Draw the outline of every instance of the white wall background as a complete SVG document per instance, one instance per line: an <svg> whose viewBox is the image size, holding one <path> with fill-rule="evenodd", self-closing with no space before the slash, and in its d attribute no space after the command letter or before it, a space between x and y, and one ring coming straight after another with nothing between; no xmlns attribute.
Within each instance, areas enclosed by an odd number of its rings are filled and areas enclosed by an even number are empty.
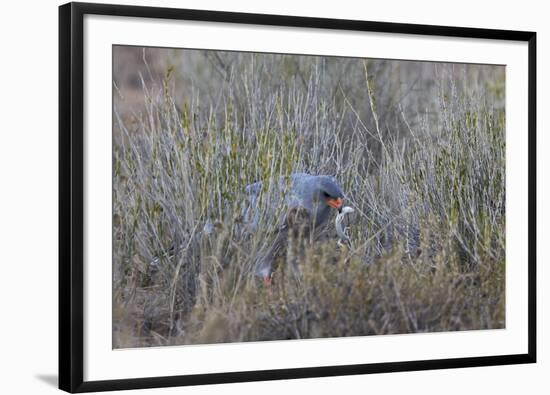
<svg viewBox="0 0 550 395"><path fill-rule="evenodd" d="M18 394L55 393L57 384L57 71L57 8L59 1L28 1L3 3L0 26L0 250L0 387L3 394ZM549 232L541 225L550 222L549 211L543 206L550 198L546 175L550 164L549 156L544 154L550 140L544 131L550 120L550 115L544 111L550 101L550 79L546 73L550 68L550 27L544 2L531 0L518 2L463 0L451 2L420 0L415 1L399 0L382 2L281 0L266 2L250 0L179 0L131 1L117 0L118 3L326 17L538 31L538 37L538 222L539 264L538 269L539 363L532 365L476 368L270 382L134 391L125 393L248 394L310 393L325 394L343 393L350 394L439 394L516 393L545 394L550 390L550 349L544 333L549 327L550 312L547 306L550 294L543 286L550 281L549 272L542 266L550 257L545 247Z"/></svg>

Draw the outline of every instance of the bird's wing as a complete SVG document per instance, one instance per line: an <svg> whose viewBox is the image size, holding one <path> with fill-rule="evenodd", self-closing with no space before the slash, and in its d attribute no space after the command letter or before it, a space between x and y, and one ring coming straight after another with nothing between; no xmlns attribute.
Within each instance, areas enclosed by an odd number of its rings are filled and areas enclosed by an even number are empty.
<svg viewBox="0 0 550 395"><path fill-rule="evenodd" d="M245 187L246 198L242 208L241 213L243 220L252 231L257 229L262 215L264 214L272 218L279 210L282 203L286 209L303 205L303 200L300 195L296 190L294 180L292 177L290 185L285 177L281 177L278 183L276 182L268 186L270 191L264 191L264 196L261 202L262 206L260 208L260 195L262 191L263 183L259 181ZM286 216L277 219L280 230L284 229L286 222ZM283 201L279 201L283 193Z"/></svg>

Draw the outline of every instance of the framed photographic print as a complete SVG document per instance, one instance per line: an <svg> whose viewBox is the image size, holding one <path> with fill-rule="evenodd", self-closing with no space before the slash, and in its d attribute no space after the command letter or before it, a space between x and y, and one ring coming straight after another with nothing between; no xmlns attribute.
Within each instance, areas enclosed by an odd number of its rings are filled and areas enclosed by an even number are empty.
<svg viewBox="0 0 550 395"><path fill-rule="evenodd" d="M536 218L535 183L536 33L527 32L98 4L70 3L59 8L60 213L59 264L59 381L61 390L80 392L528 363L536 361Z"/></svg>

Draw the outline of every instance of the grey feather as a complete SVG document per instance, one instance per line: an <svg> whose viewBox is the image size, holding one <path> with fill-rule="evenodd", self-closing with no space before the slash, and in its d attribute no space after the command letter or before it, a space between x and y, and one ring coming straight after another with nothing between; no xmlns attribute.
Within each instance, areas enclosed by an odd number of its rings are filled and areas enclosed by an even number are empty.
<svg viewBox="0 0 550 395"><path fill-rule="evenodd" d="M284 245L287 239L288 224L289 220L288 213L295 209L305 212L309 218L311 228L319 228L325 225L332 209L326 202L326 198L344 198L341 189L333 177L324 175L315 176L304 173L294 173L289 178L281 177L278 183L267 185L265 189L270 193L264 206L260 207L260 196L263 185L262 181L248 185L245 189L247 199L242 211L243 222L248 226L251 231L257 230L260 223L260 218L263 212L267 215L275 215L278 206L282 201L283 205L282 213L287 213L277 220L279 226L275 241L265 254L259 258L256 269L257 276L267 277L271 274L273 259Z"/></svg>

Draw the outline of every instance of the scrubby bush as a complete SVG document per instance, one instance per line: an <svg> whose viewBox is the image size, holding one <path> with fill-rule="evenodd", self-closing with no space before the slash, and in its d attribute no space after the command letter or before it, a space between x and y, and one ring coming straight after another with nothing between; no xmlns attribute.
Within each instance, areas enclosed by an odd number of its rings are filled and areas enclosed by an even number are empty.
<svg viewBox="0 0 550 395"><path fill-rule="evenodd" d="M125 76L115 68L113 144L113 335L115 347L186 344L502 328L505 323L505 155L504 71L502 67L300 56L159 49L153 73L144 52L144 71L138 89L125 90ZM345 204L356 209L350 222L352 248L337 246L332 218L325 235L313 241L290 235L285 249L278 255L271 297L253 271L258 256L273 244L283 205L279 205L279 216L261 210L261 225L255 233L247 232L242 213L246 185L261 179L264 183L258 205L266 207L277 179L295 172L335 175L346 195ZM126 51L142 50L116 47L115 59ZM128 107L128 92L138 96Z"/></svg>

